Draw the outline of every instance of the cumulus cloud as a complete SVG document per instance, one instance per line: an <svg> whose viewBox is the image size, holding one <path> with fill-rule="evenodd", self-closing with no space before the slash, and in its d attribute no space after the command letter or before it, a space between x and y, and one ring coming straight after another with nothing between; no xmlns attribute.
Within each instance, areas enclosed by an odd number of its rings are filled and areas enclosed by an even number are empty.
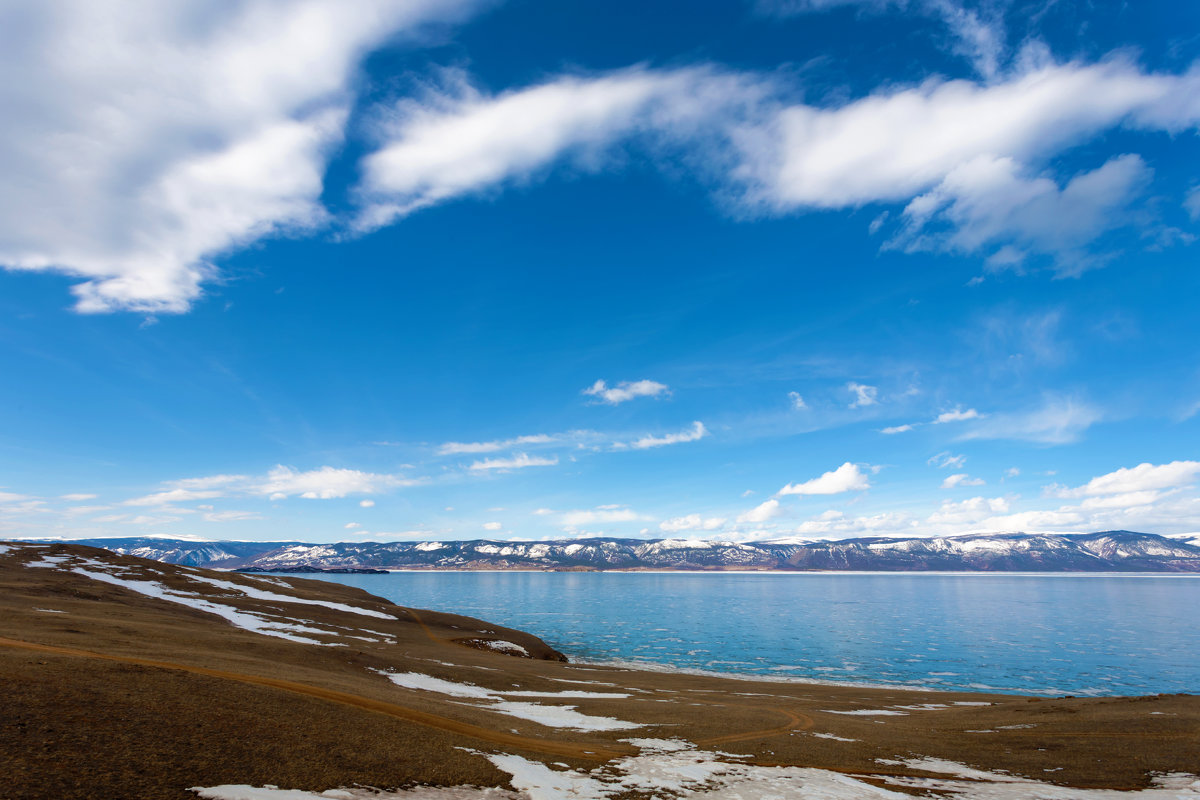
<svg viewBox="0 0 1200 800"><path fill-rule="evenodd" d="M913 535L920 522L910 514L899 512L883 512L875 514L850 517L838 510L828 510L817 517L804 521L792 531L797 534L817 538L838 538L858 536Z"/></svg>
<svg viewBox="0 0 1200 800"><path fill-rule="evenodd" d="M714 531L720 529L725 523L727 519L715 517L705 519L699 514L691 514L684 516L666 519L660 523L659 528L666 532L678 532L692 530Z"/></svg>
<svg viewBox="0 0 1200 800"><path fill-rule="evenodd" d="M473 462L468 469L473 471L508 470L540 466L552 466L560 463L557 456L548 458L531 456L525 453L518 453L508 458L485 459Z"/></svg>
<svg viewBox="0 0 1200 800"><path fill-rule="evenodd" d="M482 442L448 442L439 446L438 453L443 455L456 454L471 454L488 453L520 446L543 444L552 444L561 440L562 436L543 434L517 436L511 439Z"/></svg>
<svg viewBox="0 0 1200 800"><path fill-rule="evenodd" d="M827 472L818 477L805 482L785 485L776 495L829 495L869 489L870 485L867 475L853 462L846 462L835 470Z"/></svg>
<svg viewBox="0 0 1200 800"><path fill-rule="evenodd" d="M375 501L370 499L364 499L359 502L359 506L363 508L370 508L375 506Z"/></svg>
<svg viewBox="0 0 1200 800"><path fill-rule="evenodd" d="M201 293L202 284L218 277L213 259L232 248L275 233L312 230L327 217L319 201L327 156L341 141L351 98L349 88L362 56L399 32L464 14L470 4L462 0L364 0L350 6L330 0L237 0L217 5L198 0L163 3L93 3L86 0L47 0L0 10L0 73L21 78L0 85L0 173L0 264L10 269L58 271L80 281L72 287L78 311L184 312Z"/></svg>
<svg viewBox="0 0 1200 800"><path fill-rule="evenodd" d="M1091 404L1071 397L1049 396L1043 402L1041 406L1020 412L993 415L959 436L960 439L1014 439L1049 445L1065 444L1076 441L1089 427L1103 418L1102 412Z"/></svg>
<svg viewBox="0 0 1200 800"><path fill-rule="evenodd" d="M653 397L669 393L669 387L664 384L650 380L626 381L610 387L604 380L597 380L593 385L583 390L582 394L599 398L603 402L615 405L640 397Z"/></svg>
<svg viewBox="0 0 1200 800"><path fill-rule="evenodd" d="M482 527L486 530L491 531L497 531L503 529L503 523L496 521L489 522L483 523Z"/></svg>
<svg viewBox="0 0 1200 800"><path fill-rule="evenodd" d="M950 526L952 532L960 532L964 526L976 525L998 514L1006 514L1010 509L1010 499L1001 497L994 498L974 497L959 502L944 501L938 510L929 516L926 521L930 526Z"/></svg>
<svg viewBox="0 0 1200 800"><path fill-rule="evenodd" d="M737 523L749 523L756 524L763 523L782 514L783 510L778 500L774 499L769 499L752 509L737 516Z"/></svg>
<svg viewBox="0 0 1200 800"><path fill-rule="evenodd" d="M985 480L978 478L973 478L965 473L958 473L947 476L942 482L940 488L945 489L952 489L961 486L980 486L985 484Z"/></svg>
<svg viewBox="0 0 1200 800"><path fill-rule="evenodd" d="M1200 462L1179 460L1159 465L1143 463L1131 468L1123 468L1094 478L1082 486L1071 489L1052 487L1052 493L1061 497L1083 497L1103 495L1121 495L1130 493L1169 489L1185 486L1194 482L1200 474Z"/></svg>
<svg viewBox="0 0 1200 800"><path fill-rule="evenodd" d="M878 403L878 391L877 387L868 385L860 384L856 382L848 382L845 388L855 396L849 407L854 408L870 406Z"/></svg>
<svg viewBox="0 0 1200 800"><path fill-rule="evenodd" d="M709 432L700 421L695 421L690 428L680 432L658 436L648 435L628 443L616 443L613 447L618 450L629 449L646 449L682 443L697 441L707 436Z"/></svg>
<svg viewBox="0 0 1200 800"><path fill-rule="evenodd" d="M789 403L794 410L804 410L809 407L803 397L798 392L792 391L788 393Z"/></svg>

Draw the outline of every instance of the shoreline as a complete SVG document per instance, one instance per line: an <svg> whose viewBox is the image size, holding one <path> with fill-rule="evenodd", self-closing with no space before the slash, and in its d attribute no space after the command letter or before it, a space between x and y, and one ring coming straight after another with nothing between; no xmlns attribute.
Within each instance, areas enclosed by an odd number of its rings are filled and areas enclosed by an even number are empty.
<svg viewBox="0 0 1200 800"><path fill-rule="evenodd" d="M723 792L746 797L792 797L796 786L843 787L845 797L905 798L905 790L938 788L969 800L977 787L991 800L1018 800L1035 794L1056 800L1110 800L1114 789L1165 800L1155 776L1186 773L1200 796L1200 696L1043 697L991 692L650 668L645 664L558 661L559 652L534 634L471 617L401 606L356 587L318 578L250 575L179 567L80 546L49 547L13 547L0 555L0 675L8 688L6 710L14 725L0 725L0 772L11 776L5 788L28 800L90 800L95 797L138 797L147 800L245 799L274 800L353 796L344 787L406 788L396 799L548 800L571 796L566 787L587 787L580 797L663 797L655 775L675 774L681 799Z"/></svg>

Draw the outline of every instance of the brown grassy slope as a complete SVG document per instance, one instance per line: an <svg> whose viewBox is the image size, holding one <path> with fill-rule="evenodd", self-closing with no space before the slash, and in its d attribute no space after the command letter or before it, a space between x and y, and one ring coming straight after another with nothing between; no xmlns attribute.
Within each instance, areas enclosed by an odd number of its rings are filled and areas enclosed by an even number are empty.
<svg viewBox="0 0 1200 800"><path fill-rule="evenodd" d="M9 779L0 792L23 798L186 798L185 786L242 783L320 790L352 784L392 787L417 783L503 785L507 776L458 747L510 753L584 769L632 748L619 740L630 735L686 738L700 745L754 756L757 761L867 773L883 771L875 759L925 755L1082 786L1144 787L1149 772L1200 772L1200 699L1191 696L1053 700L744 681L587 667L556 662L557 653L535 637L460 616L404 609L354 588L311 580L262 578L177 567L72 545L16 547L0 555L0 773ZM575 732L544 727L441 694L398 688L375 670L418 673L492 689L628 691L629 699L540 700L647 725L637 731ZM80 575L72 568L100 569L241 609L325 628L324 645L292 642L238 629L219 617ZM304 599L345 604L388 615L389 620L310 605L249 598L196 580L205 577ZM961 706L878 718L837 715L829 711L960 701L994 700L990 707ZM519 644L539 658L518 658L457 645L462 639L499 639ZM836 734L852 743L813 737L813 732Z"/></svg>

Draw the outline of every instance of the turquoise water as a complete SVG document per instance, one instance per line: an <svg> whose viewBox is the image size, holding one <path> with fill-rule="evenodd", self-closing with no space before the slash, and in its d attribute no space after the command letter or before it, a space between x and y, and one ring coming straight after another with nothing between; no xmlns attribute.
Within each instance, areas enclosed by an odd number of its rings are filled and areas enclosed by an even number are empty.
<svg viewBox="0 0 1200 800"><path fill-rule="evenodd" d="M325 579L359 587L402 605L461 613L535 633L575 661L634 663L664 667L823 680L1054 695L1098 695L1200 692L1200 577L1060 575L628 573L400 572L386 575L329 575Z"/></svg>

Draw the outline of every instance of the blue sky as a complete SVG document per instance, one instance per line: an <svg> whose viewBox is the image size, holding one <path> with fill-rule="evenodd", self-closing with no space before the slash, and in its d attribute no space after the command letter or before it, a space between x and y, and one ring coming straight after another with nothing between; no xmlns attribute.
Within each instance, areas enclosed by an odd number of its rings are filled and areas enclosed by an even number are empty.
<svg viewBox="0 0 1200 800"><path fill-rule="evenodd" d="M786 0L736 3L362 2L84 3L0 3L0 169L0 537L173 536L311 541L612 535L746 540L1126 528L1173 534L1200 532L1200 270L1200 7L1172 2L1035 4L946 0Z"/></svg>

